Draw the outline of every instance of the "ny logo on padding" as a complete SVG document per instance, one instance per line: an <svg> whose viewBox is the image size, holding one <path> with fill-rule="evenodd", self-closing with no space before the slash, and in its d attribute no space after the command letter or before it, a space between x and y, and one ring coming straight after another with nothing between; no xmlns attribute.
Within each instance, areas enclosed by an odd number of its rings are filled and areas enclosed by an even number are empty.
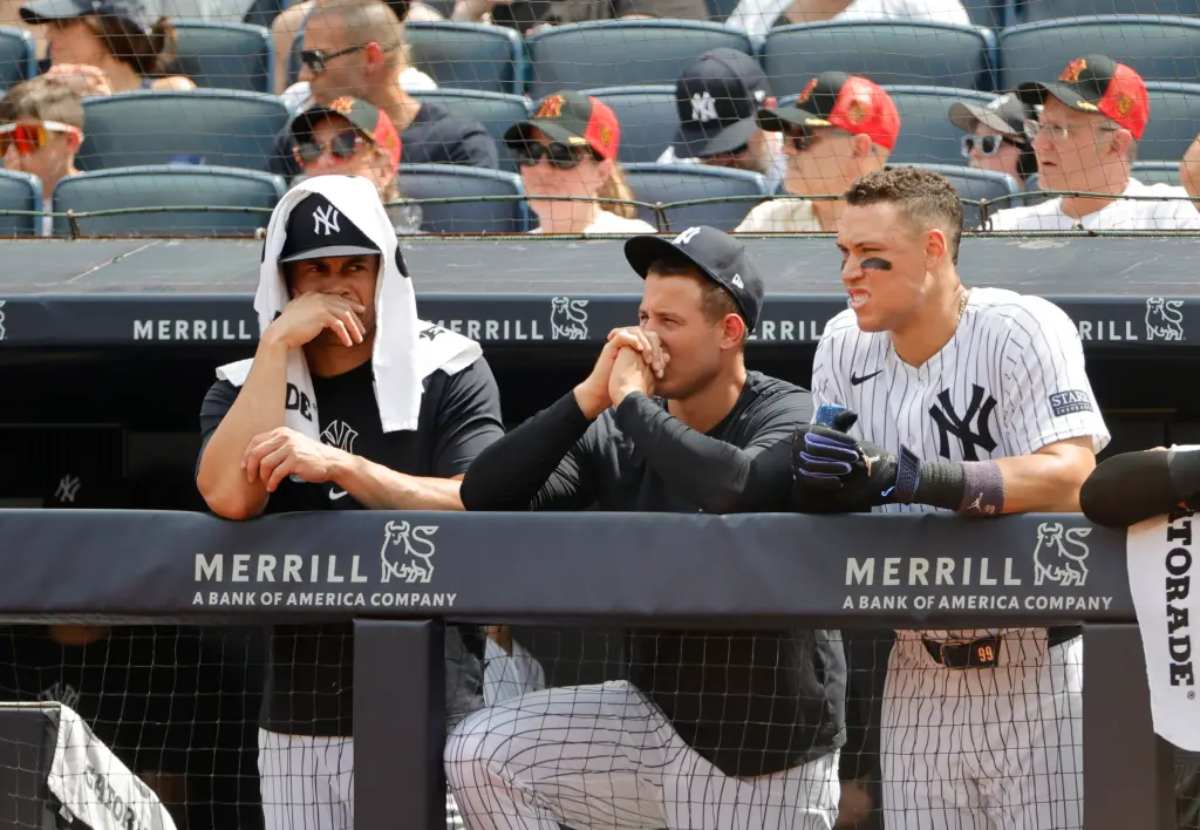
<svg viewBox="0 0 1200 830"><path fill-rule="evenodd" d="M718 118L716 107L716 101L708 90L691 95L692 115L693 120L704 123Z"/></svg>
<svg viewBox="0 0 1200 830"><path fill-rule="evenodd" d="M340 222L340 215L336 209L331 205L327 206L319 206L315 208L313 213L314 225L314 233L327 236L336 233L340 233L339 220Z"/></svg>
<svg viewBox="0 0 1200 830"><path fill-rule="evenodd" d="M953 435L960 440L963 461L979 461L976 447L991 452L997 445L988 428L988 421L997 401L980 386L973 384L971 399L965 414L960 417L953 406L948 388L938 394L940 407L936 404L930 407L929 413L938 427L940 439L939 454L946 459L951 458L949 450L949 436Z"/></svg>

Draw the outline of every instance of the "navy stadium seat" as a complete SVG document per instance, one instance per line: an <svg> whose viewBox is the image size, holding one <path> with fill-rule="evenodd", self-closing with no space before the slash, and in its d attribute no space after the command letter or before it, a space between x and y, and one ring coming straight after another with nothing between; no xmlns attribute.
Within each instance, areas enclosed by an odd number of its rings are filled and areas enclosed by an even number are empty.
<svg viewBox="0 0 1200 830"><path fill-rule="evenodd" d="M706 224L725 230L733 230L767 192L765 179L758 173L694 164L662 164L645 163L626 165L624 169L630 186L638 201L654 204L724 197L731 200L676 207L665 210L669 230L678 230L695 225ZM639 217L658 227L654 211L639 207Z"/></svg>
<svg viewBox="0 0 1200 830"><path fill-rule="evenodd" d="M33 77L37 72L36 48L33 38L27 31L14 27L0 26L0 92L16 83Z"/></svg>
<svg viewBox="0 0 1200 830"><path fill-rule="evenodd" d="M40 212L42 208L42 185L37 177L27 173L0 169L0 237L39 235L41 216L7 213L4 211L25 211Z"/></svg>
<svg viewBox="0 0 1200 830"><path fill-rule="evenodd" d="M96 211L125 208L158 207L233 207L262 209L258 211L196 211L178 210L77 218L78 231L84 236L197 235L249 235L268 225L270 210L287 189L282 177L238 168L186 165L153 165L113 169L82 174L61 180L54 190L53 205L55 213ZM70 223L67 216L55 216L55 235L70 235Z"/></svg>
<svg viewBox="0 0 1200 830"><path fill-rule="evenodd" d="M1148 82L1147 87L1150 103L1150 119L1138 145L1137 157L1141 160L1151 161L1164 160L1178 162L1200 130L1200 84L1191 84L1160 82Z"/></svg>
<svg viewBox="0 0 1200 830"><path fill-rule="evenodd" d="M1185 15L1200 15L1200 0L1016 0L1011 22L1020 23L1070 17L1104 14Z"/></svg>
<svg viewBox="0 0 1200 830"><path fill-rule="evenodd" d="M863 75L880 84L920 84L989 90L995 88L991 56L994 42L991 31L968 26L910 22L847 21L792 25L774 29L767 35L762 52L762 62L777 97L798 94L810 78L824 71L837 70Z"/></svg>
<svg viewBox="0 0 1200 830"><path fill-rule="evenodd" d="M493 138L497 145L501 168L512 172L516 170L515 160L502 139L504 134L513 124L528 118L531 111L530 101L523 96L501 93L465 90L440 89L431 91L420 91L411 93L412 97L422 102L429 101L443 106L457 117L479 121Z"/></svg>
<svg viewBox="0 0 1200 830"><path fill-rule="evenodd" d="M524 197L523 185L519 176L508 172L457 165L425 164L404 165L400 167L399 186L404 198L414 200L475 196L503 196ZM421 204L422 230L434 233L522 233L529 229L529 213L522 197L494 201L462 202L436 204L430 203Z"/></svg>
<svg viewBox="0 0 1200 830"><path fill-rule="evenodd" d="M967 164L961 153L961 139L964 133L949 121L948 110L953 101L968 101L986 105L995 99L995 94L963 89L899 85L887 87L888 94L893 98L901 117L901 128L897 143L890 156L890 160L895 163Z"/></svg>
<svg viewBox="0 0 1200 830"><path fill-rule="evenodd" d="M962 0L962 4L965 9L972 24L993 29L999 29L1010 24L1011 8L1010 0Z"/></svg>
<svg viewBox="0 0 1200 830"><path fill-rule="evenodd" d="M1180 185L1179 166L1178 161L1138 161L1133 164L1132 177L1147 185L1162 183L1176 186Z"/></svg>
<svg viewBox="0 0 1200 830"><path fill-rule="evenodd" d="M526 38L533 72L529 93L535 100L558 90L641 84L675 84L683 69L701 54L715 48L725 47L754 54L748 36L715 23L680 20L613 20L581 23L554 27Z"/></svg>
<svg viewBox="0 0 1200 830"><path fill-rule="evenodd" d="M187 92L131 92L85 100L85 139L77 158L79 169L87 170L178 162L239 167L267 170L275 145L275 137L288 123L289 111L278 97L266 94L228 90L199 89Z"/></svg>
<svg viewBox="0 0 1200 830"><path fill-rule="evenodd" d="M414 22L406 24L406 37L412 53L412 63L435 79L441 87L521 94L524 77L524 59L520 36L513 30L505 27L471 23L441 22Z"/></svg>
<svg viewBox="0 0 1200 830"><path fill-rule="evenodd" d="M264 92L274 92L274 50L269 30L261 26L242 23L228 23L191 19L172 20L178 35L177 57L181 64L189 68L191 76L198 86Z"/></svg>
<svg viewBox="0 0 1200 830"><path fill-rule="evenodd" d="M913 166L939 173L951 182L961 199L966 200L963 204L963 227L970 229L980 226L981 212L979 205L967 202L992 201L1020 193L1019 186L1013 178L1005 174L959 166L934 164L918 164ZM1016 206L1018 202L1014 200L1004 200L994 207L989 207L989 212Z"/></svg>
<svg viewBox="0 0 1200 830"><path fill-rule="evenodd" d="M620 124L621 138L619 158L622 163L654 162L673 141L678 129L678 114L675 101L675 87L671 85L608 87L586 90L586 94L596 97L612 108Z"/></svg>
<svg viewBox="0 0 1200 830"><path fill-rule="evenodd" d="M1103 54L1132 67L1147 81L1176 81L1200 78L1200 20L1183 17L1157 17L1117 15L1072 18L1024 24L1005 29L999 35L999 60L1001 67L1001 88L1011 88L1027 81L1044 81L1056 79L1071 59L1089 54Z"/></svg>

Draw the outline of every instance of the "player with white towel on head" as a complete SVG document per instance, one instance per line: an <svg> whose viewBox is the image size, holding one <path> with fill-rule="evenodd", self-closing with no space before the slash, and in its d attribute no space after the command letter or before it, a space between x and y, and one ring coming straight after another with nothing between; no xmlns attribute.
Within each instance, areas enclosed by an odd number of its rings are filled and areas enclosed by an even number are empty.
<svg viewBox="0 0 1200 830"><path fill-rule="evenodd" d="M810 504L823 496L828 511L924 512L940 509L978 517L1030 511L1079 511L1079 490L1109 438L1085 372L1082 349L1075 327L1059 308L1040 298L998 289L964 287L956 269L963 209L951 184L935 173L902 167L870 173L851 186L837 236L849 306L829 323L818 346L813 369L814 405L839 404L858 414L858 422L842 431L815 426L796 437L794 463L798 488ZM900 631L890 657L884 695L881 748L885 823L888 828L1082 828L1082 763L1081 730L1082 642L1077 629L1039 629Z"/></svg>

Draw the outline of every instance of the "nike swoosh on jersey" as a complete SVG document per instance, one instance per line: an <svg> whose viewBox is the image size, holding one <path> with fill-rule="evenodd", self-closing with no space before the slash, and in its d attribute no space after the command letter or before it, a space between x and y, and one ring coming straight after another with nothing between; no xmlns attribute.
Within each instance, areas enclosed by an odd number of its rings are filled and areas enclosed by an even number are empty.
<svg viewBox="0 0 1200 830"><path fill-rule="evenodd" d="M850 377L850 382L852 386L856 386L869 380L880 374L884 370L876 370L876 371L866 375L860 376L856 376L852 371Z"/></svg>
<svg viewBox="0 0 1200 830"><path fill-rule="evenodd" d="M348 495L347 491L339 489L335 487L331 487L328 496L331 501L336 501Z"/></svg>

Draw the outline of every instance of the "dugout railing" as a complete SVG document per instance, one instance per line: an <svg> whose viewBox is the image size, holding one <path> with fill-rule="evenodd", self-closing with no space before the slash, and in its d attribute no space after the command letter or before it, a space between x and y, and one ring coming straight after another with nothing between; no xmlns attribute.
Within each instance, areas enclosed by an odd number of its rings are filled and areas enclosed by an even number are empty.
<svg viewBox="0 0 1200 830"><path fill-rule="evenodd" d="M9 622L181 622L205 624L355 621L355 827L364 829L445 827L441 748L444 739L441 622L591 623L625 627L772 627L787 623L830 627L1083 625L1085 647L1083 730L1085 826L1090 830L1175 827L1171 751L1151 730L1143 661L1128 585L1124 533L1092 526L1079 515L1028 514L984 521L941 516L675 515L671 514L346 512L281 515L239 524L187 512L2 510L0 522L0 618ZM1067 585L1035 574L1047 551L1046 527L1084 530L1086 579Z"/></svg>

